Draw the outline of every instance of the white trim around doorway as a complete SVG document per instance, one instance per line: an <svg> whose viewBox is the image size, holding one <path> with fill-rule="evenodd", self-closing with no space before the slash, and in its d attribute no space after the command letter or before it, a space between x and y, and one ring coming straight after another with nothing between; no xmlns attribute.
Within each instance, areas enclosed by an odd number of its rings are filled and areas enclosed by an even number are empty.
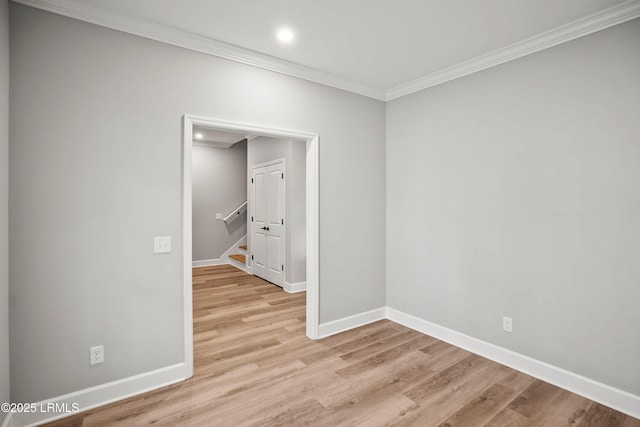
<svg viewBox="0 0 640 427"><path fill-rule="evenodd" d="M306 251L306 335L312 339L319 339L319 134L295 131L241 122L228 121L185 114L182 119L182 229L183 268L184 346L187 378L193 376L193 325L192 302L192 158L193 125L227 131L234 131L253 135L292 139L306 141Z"/></svg>

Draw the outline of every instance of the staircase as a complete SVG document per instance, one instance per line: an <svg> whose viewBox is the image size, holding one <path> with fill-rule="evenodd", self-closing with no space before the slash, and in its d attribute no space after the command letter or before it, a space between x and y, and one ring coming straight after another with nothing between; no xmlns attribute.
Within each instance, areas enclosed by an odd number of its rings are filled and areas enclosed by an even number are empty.
<svg viewBox="0 0 640 427"><path fill-rule="evenodd" d="M246 245L242 245L238 247L240 253L229 255L230 264L240 268L246 271L246 265L247 247Z"/></svg>

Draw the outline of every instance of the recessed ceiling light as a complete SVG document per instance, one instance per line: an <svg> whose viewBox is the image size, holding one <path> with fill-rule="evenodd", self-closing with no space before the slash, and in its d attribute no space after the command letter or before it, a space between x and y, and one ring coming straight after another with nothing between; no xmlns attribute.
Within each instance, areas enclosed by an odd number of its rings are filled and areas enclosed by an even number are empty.
<svg viewBox="0 0 640 427"><path fill-rule="evenodd" d="M196 133L195 136L196 139L201 139L203 138L203 134L201 133Z"/></svg>
<svg viewBox="0 0 640 427"><path fill-rule="evenodd" d="M277 35L278 40L283 43L291 43L295 37L294 33L291 29L287 28L282 28L278 30Z"/></svg>

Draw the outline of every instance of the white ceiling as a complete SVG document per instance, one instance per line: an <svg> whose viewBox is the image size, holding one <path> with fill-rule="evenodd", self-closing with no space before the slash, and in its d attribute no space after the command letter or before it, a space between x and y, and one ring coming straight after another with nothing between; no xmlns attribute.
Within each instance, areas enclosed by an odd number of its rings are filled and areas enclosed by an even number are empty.
<svg viewBox="0 0 640 427"><path fill-rule="evenodd" d="M103 25L338 87L381 99L389 99L501 63L606 27L640 16L640 0L273 0L13 0L26 4ZM273 35L284 24L296 32L296 41L290 45L281 45Z"/></svg>
<svg viewBox="0 0 640 427"><path fill-rule="evenodd" d="M197 126L194 126L192 131L193 135L193 145L207 146L217 148L228 148L236 143L252 136L244 133L227 131ZM195 136L199 134L201 138Z"/></svg>

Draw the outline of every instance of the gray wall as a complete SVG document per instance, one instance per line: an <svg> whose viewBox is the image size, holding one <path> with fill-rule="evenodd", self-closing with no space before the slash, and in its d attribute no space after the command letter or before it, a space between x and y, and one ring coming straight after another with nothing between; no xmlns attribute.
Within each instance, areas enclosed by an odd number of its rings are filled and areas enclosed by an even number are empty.
<svg viewBox="0 0 640 427"><path fill-rule="evenodd" d="M302 282L306 282L306 143L301 143L296 141L292 141L291 146L291 160L287 164L288 179L286 183L288 197L292 198L287 207L287 211L286 215L289 220L289 227L287 230L287 244L289 248L287 261L290 272L286 276L288 282L293 284Z"/></svg>
<svg viewBox="0 0 640 427"><path fill-rule="evenodd" d="M8 165L8 145L9 137L8 133L9 107L9 35L8 2L4 0L0 0L0 403L9 401L9 325L8 292ZM0 414L0 425L4 415Z"/></svg>
<svg viewBox="0 0 640 427"><path fill-rule="evenodd" d="M246 235L246 212L228 224L221 220L216 220L215 213L221 213L223 218L245 201L247 196L247 144L244 140L228 148L220 148L197 146L193 145L192 158L192 191L193 227L192 254L193 260L208 260L220 258L223 253Z"/></svg>
<svg viewBox="0 0 640 427"><path fill-rule="evenodd" d="M284 158L287 178L285 182L286 217L285 230L285 260L286 264L285 271L285 280L292 284L306 281L306 160L306 142L266 137L258 137L249 141L248 150L248 181L250 181L253 166L275 160ZM249 235L248 243L250 248L251 240ZM251 192L250 185L247 191Z"/></svg>
<svg viewBox="0 0 640 427"><path fill-rule="evenodd" d="M640 311L637 306L640 299L640 138L640 20L636 20L521 59L387 103L387 302L390 307L552 364L627 391L640 395ZM501 331L502 315L513 317L513 334Z"/></svg>
<svg viewBox="0 0 640 427"><path fill-rule="evenodd" d="M16 401L37 401L183 361L181 254L181 115L188 114L318 133L320 137L320 322L327 322L385 305L385 233L370 233L385 226L385 104L365 97L65 18L11 3L11 128L10 283L15 306L10 309L11 337L12 398ZM173 235L173 254L153 256L153 236ZM88 366L88 347L105 344L105 364L93 367ZM368 214L344 221L345 208L353 206ZM366 163L376 174L353 174L354 168Z"/></svg>

